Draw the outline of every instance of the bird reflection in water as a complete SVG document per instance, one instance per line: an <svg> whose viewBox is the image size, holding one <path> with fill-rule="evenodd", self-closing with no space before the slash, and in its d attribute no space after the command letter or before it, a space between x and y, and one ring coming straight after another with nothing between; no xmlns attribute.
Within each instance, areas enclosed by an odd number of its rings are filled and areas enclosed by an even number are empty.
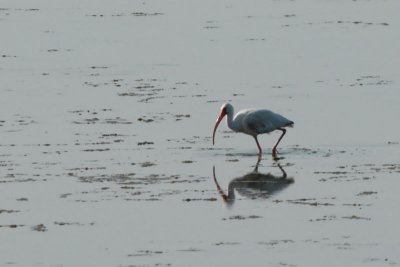
<svg viewBox="0 0 400 267"><path fill-rule="evenodd" d="M268 198L273 195L283 190L288 186L293 183L294 183L294 179L292 177L288 177L285 171L279 163L277 163L277 166L280 170L282 174L280 175L274 175L270 173L263 174L258 171L259 161L258 161L253 171L245 175L231 180L228 186L228 193L226 194L220 186L217 180L215 172L215 165L213 168L213 173L214 181L216 185L217 189L223 200L226 204L231 205L235 202L235 190L242 196L253 199L262 198Z"/></svg>

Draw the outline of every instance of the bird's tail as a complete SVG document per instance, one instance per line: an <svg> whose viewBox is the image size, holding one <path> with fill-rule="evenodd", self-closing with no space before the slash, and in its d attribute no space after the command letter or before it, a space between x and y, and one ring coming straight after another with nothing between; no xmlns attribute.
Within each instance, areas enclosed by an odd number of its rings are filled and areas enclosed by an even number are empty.
<svg viewBox="0 0 400 267"><path fill-rule="evenodd" d="M287 127L292 127L290 128L294 127L294 123L295 122L291 121L289 122L284 126Z"/></svg>

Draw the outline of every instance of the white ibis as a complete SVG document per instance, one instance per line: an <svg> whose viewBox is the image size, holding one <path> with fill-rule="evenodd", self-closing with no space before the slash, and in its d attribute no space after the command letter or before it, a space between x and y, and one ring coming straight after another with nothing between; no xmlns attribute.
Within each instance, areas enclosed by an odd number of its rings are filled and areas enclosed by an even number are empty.
<svg viewBox="0 0 400 267"><path fill-rule="evenodd" d="M259 161L261 158L262 150L258 141L257 136L264 133L269 133L276 130L282 131L282 133L272 150L272 156L277 159L277 147L287 130L283 127L293 127L294 123L281 115L265 109L247 109L239 111L234 117L234 109L232 105L226 102L221 108L220 113L215 124L213 134L213 146L214 144L215 134L219 124L225 115L227 115L227 124L229 128L236 132L241 132L253 136L256 142L259 151L258 156Z"/></svg>

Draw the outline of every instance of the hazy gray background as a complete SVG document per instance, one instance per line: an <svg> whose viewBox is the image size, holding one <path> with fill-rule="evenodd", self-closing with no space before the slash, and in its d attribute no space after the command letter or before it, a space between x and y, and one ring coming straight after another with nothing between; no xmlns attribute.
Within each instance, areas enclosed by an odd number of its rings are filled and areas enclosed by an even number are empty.
<svg viewBox="0 0 400 267"><path fill-rule="evenodd" d="M400 36L399 1L164 1L5 1L0 2L0 240L0 265L29 266L217 266L254 266L264 264L271 266L382 266L399 264L398 215L399 135L399 102ZM231 180L251 172L255 164L257 149L251 137L228 132L225 125L220 126L216 139L216 146L212 147L210 136L220 106L228 100L238 109L256 107L272 109L296 122L295 128L290 129L280 145L283 158L280 163L295 183L268 199L238 195L234 205L228 209L222 202L211 177L214 165L220 186L226 191ZM279 175L280 171L269 155L270 149L279 135L275 133L259 137L265 153L259 172Z"/></svg>

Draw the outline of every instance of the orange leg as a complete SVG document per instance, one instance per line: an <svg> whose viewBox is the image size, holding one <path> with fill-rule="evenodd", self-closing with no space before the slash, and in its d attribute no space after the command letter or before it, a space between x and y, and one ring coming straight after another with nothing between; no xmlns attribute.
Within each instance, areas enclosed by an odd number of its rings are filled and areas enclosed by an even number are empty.
<svg viewBox="0 0 400 267"><path fill-rule="evenodd" d="M261 160L262 150L257 138L257 136L254 136L254 138L255 140L259 151L258 156L258 162Z"/></svg>

